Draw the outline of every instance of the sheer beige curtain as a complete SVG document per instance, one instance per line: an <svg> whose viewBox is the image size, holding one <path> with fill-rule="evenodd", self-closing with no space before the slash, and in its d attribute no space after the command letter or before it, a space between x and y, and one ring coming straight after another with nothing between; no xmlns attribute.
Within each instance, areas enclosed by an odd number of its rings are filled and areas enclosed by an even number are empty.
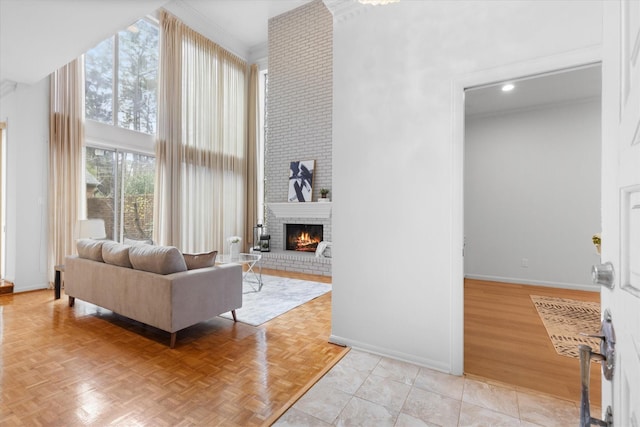
<svg viewBox="0 0 640 427"><path fill-rule="evenodd" d="M50 124L49 147L49 249L48 260L49 282L53 280L55 265L64 263L64 256L75 253L74 229L80 215L82 192L82 152L84 141L84 97L82 60L78 59L52 73L50 77Z"/></svg>
<svg viewBox="0 0 640 427"><path fill-rule="evenodd" d="M259 155L258 151L259 147L258 141L259 129L259 73L257 65L253 64L250 68L249 77L248 110L247 133L247 185L246 202L247 212L245 228L245 235L249 238L244 242L247 251L252 242L247 240L252 238L253 234L253 227L257 223L258 215L258 163Z"/></svg>
<svg viewBox="0 0 640 427"><path fill-rule="evenodd" d="M174 245L186 252L199 252L215 249L226 252L225 238L238 234L246 243L247 203L247 114L248 68L246 63L191 29L164 10L160 18L162 31L160 70L158 137L156 148L156 174L155 237L160 244Z"/></svg>

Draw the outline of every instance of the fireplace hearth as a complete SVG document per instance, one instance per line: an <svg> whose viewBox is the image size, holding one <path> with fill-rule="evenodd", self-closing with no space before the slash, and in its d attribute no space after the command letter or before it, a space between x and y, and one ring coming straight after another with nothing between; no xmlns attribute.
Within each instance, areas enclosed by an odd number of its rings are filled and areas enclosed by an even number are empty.
<svg viewBox="0 0 640 427"><path fill-rule="evenodd" d="M285 224L285 250L308 252L315 252L318 245L323 239L323 225L305 224Z"/></svg>

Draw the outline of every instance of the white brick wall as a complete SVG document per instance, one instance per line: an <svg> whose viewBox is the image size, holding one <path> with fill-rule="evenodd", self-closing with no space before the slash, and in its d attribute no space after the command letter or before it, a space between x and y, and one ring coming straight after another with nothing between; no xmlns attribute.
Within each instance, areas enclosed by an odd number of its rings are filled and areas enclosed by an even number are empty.
<svg viewBox="0 0 640 427"><path fill-rule="evenodd" d="M286 252L262 252L261 267L285 271L290 271L327 276L331 276L331 258L316 258L314 254L301 252L288 251Z"/></svg>
<svg viewBox="0 0 640 427"><path fill-rule="evenodd" d="M332 92L333 23L332 16L321 0L316 0L308 4L273 18L269 22L269 43L267 143L265 161L265 202L287 202L289 167L290 162L300 160L315 160L312 197L315 202L320 196L320 188L331 188L332 166ZM324 240L331 241L331 220L283 218L277 218L267 209L266 223L267 231L271 236L271 260L278 257L277 252L284 249L283 237L284 223L324 224ZM321 265L328 266L330 275L330 262Z"/></svg>

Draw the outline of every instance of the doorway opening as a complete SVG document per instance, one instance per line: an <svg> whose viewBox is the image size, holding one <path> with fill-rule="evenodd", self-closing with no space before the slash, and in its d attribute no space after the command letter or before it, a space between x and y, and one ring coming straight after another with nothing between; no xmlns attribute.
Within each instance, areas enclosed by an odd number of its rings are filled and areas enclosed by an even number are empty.
<svg viewBox="0 0 640 427"><path fill-rule="evenodd" d="M590 284L590 267L599 259L590 237L600 231L600 107L601 73L600 64L591 64L469 88L465 90L463 195L464 241L464 372L574 400L579 400L579 371L574 361L554 353L530 296L537 294L599 302L599 293ZM599 387L593 387L592 391L599 397Z"/></svg>

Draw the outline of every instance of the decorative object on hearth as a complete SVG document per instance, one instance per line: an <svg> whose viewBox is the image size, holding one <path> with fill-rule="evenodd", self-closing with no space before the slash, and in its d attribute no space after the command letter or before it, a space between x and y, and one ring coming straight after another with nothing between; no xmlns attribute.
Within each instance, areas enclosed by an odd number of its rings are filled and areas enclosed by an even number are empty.
<svg viewBox="0 0 640 427"><path fill-rule="evenodd" d="M232 236L227 239L229 243L229 254L232 260L237 259L238 259L240 250L240 247L241 237L237 236Z"/></svg>
<svg viewBox="0 0 640 427"><path fill-rule="evenodd" d="M270 235L268 234L264 234L260 236L260 251L263 252L269 252L270 250Z"/></svg>
<svg viewBox="0 0 640 427"><path fill-rule="evenodd" d="M316 257L320 257L331 258L331 252L332 242L322 241L318 244L315 254Z"/></svg>
<svg viewBox="0 0 640 427"><path fill-rule="evenodd" d="M315 161L313 160L307 160L305 161L295 161L290 163L289 185L288 198L288 202L306 202L312 200L312 184Z"/></svg>
<svg viewBox="0 0 640 427"><path fill-rule="evenodd" d="M261 224L257 224L253 229L253 243L252 250L255 251L259 251L261 250L261 246L260 237L264 232L263 225Z"/></svg>

